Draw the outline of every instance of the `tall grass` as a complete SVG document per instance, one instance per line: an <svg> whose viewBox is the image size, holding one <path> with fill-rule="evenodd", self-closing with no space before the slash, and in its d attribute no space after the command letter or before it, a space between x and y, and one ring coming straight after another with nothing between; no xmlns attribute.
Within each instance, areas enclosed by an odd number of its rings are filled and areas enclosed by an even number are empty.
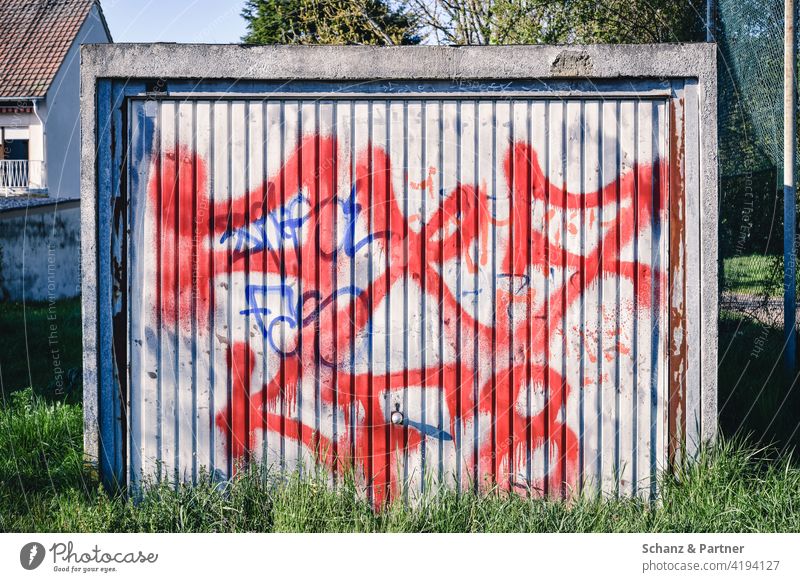
<svg viewBox="0 0 800 582"><path fill-rule="evenodd" d="M568 503L539 499L530 500L498 491L480 495L441 490L410 506L397 503L375 513L353 478L344 478L336 489L330 489L327 476L321 473L301 477L271 475L256 466L243 469L231 482L217 483L205 475L195 487L153 484L135 501L106 493L81 465L81 411L79 405L47 404L26 391L0 411L0 531L113 532L606 532L717 532L800 531L800 470L786 455L752 447L739 440L723 441L703 451L697 461L661 481L661 498L655 503L634 499L577 499Z"/></svg>

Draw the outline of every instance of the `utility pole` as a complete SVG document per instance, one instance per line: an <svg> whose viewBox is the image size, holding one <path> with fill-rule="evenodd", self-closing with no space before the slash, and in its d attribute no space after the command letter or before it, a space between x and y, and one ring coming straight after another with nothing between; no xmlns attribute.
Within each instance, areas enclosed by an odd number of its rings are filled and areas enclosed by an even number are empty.
<svg viewBox="0 0 800 582"><path fill-rule="evenodd" d="M796 204L795 183L796 139L796 125L795 121L796 105L795 91L796 87L796 46L795 27L796 21L795 0L785 0L784 71L784 156L783 160L784 186L784 312L785 362L790 381L794 378L796 367L796 263L795 236Z"/></svg>
<svg viewBox="0 0 800 582"><path fill-rule="evenodd" d="M706 42L715 42L716 10L716 0L707 0L706 5Z"/></svg>
<svg viewBox="0 0 800 582"><path fill-rule="evenodd" d="M705 21L706 43L716 43L717 4L717 0L706 0L706 14ZM717 258L717 279L719 298L726 287L724 254L719 250ZM719 194L721 191L720 185L718 177L717 185ZM721 200L718 195L718 200Z"/></svg>

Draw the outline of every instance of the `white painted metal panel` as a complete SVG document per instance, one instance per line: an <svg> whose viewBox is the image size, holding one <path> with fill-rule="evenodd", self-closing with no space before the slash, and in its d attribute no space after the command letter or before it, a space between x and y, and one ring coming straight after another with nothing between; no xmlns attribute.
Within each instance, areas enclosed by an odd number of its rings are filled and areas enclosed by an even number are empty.
<svg viewBox="0 0 800 582"><path fill-rule="evenodd" d="M162 100L132 103L132 124L152 124L150 133L133 129L144 153L130 159L142 191L131 192L131 322L131 480L160 470L167 479L196 479L203 468L222 479L247 459L290 470L318 464L334 475L351 468L375 502L405 490L413 497L433 483L482 488L494 485L524 493L560 495L575 489L649 493L654 472L666 461L667 331L667 100L589 99L392 98ZM394 410L404 415L400 425L389 422Z"/></svg>

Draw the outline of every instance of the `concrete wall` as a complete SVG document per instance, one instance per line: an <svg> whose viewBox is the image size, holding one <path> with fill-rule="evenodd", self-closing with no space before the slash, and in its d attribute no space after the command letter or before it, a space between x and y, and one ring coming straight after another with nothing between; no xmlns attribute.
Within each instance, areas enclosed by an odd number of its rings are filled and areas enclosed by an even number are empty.
<svg viewBox="0 0 800 582"><path fill-rule="evenodd" d="M51 197L62 199L70 199L79 198L80 169L80 128L79 124L80 98L80 45L91 43L108 43L110 39L103 24L98 10L95 5L80 29L75 41L69 50L40 108L40 113L45 122L45 135L47 186ZM75 261L80 260L76 254Z"/></svg>
<svg viewBox="0 0 800 582"><path fill-rule="evenodd" d="M57 205L50 205L7 212L0 215L0 300L24 301L43 301L80 295L80 209L77 200Z"/></svg>

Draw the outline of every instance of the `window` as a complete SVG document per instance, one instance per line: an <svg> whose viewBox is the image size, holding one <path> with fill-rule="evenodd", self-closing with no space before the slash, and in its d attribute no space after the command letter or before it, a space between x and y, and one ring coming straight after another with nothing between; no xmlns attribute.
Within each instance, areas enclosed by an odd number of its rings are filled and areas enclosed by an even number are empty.
<svg viewBox="0 0 800 582"><path fill-rule="evenodd" d="M0 159L11 160L29 160L29 149L28 145L29 143L27 139L14 139L12 140L4 140L3 145L3 153Z"/></svg>

